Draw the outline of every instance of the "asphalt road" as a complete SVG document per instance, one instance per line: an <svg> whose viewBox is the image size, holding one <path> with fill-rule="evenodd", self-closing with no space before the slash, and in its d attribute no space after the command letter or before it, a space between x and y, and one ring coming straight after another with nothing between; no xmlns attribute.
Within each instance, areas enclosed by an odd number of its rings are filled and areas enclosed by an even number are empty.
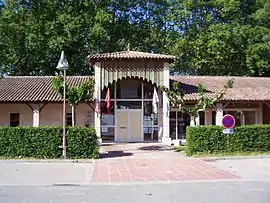
<svg viewBox="0 0 270 203"><path fill-rule="evenodd" d="M177 183L130 184L120 185L95 185L75 186L67 185L45 186L10 186L0 185L0 202L3 203L91 203L89 202L98 203L133 203L137 202L142 203L146 202L151 203L218 203L270 203L270 182L265 181L257 182L253 182L241 181L233 182L199 182Z"/></svg>

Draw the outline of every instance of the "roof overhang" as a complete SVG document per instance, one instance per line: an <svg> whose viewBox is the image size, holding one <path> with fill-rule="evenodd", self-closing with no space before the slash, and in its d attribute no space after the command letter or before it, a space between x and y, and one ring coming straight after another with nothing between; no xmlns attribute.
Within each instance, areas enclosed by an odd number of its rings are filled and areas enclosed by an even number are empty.
<svg viewBox="0 0 270 203"><path fill-rule="evenodd" d="M120 52L104 53L96 54L92 54L88 56L87 57L87 61L89 64L93 64L96 62L106 61L111 60L158 60L168 62L173 62L176 58L176 57L172 55L160 54L151 53L134 51L122 51Z"/></svg>

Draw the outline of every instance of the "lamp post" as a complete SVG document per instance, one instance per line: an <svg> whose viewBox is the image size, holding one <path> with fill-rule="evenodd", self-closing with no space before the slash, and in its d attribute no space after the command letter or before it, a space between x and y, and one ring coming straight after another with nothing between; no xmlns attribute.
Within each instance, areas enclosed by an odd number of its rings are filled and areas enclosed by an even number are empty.
<svg viewBox="0 0 270 203"><path fill-rule="evenodd" d="M64 87L63 94L63 127L62 144L62 156L65 160L67 158L66 141L66 71L68 68L69 67L68 62L64 55L64 51L62 51L61 54L60 59L56 68L59 70L63 71L64 79L63 83Z"/></svg>

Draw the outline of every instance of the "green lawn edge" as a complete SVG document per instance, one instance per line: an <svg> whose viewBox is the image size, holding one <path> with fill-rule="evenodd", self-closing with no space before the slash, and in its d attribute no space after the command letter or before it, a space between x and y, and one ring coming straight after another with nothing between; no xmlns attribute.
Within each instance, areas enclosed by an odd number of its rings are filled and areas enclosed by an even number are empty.
<svg viewBox="0 0 270 203"><path fill-rule="evenodd" d="M199 152L188 157L202 158L207 157L217 157L234 156L255 156L266 155L270 155L270 151L268 152L256 152L252 151L254 152L229 152L217 153L213 153ZM187 156L188 156L185 152L186 146L178 146L173 149L177 152L179 152Z"/></svg>

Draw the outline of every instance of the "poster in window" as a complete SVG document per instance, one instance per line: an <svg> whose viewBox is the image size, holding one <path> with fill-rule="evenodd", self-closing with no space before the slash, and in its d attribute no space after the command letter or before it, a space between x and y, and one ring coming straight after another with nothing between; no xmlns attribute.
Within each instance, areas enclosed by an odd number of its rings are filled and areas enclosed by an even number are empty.
<svg viewBox="0 0 270 203"><path fill-rule="evenodd" d="M94 122L93 119L93 113L89 111L85 114L85 120L84 118L85 125L90 126L92 126Z"/></svg>
<svg viewBox="0 0 270 203"><path fill-rule="evenodd" d="M102 117L101 121L101 125L114 125L114 115L110 114L103 114Z"/></svg>

